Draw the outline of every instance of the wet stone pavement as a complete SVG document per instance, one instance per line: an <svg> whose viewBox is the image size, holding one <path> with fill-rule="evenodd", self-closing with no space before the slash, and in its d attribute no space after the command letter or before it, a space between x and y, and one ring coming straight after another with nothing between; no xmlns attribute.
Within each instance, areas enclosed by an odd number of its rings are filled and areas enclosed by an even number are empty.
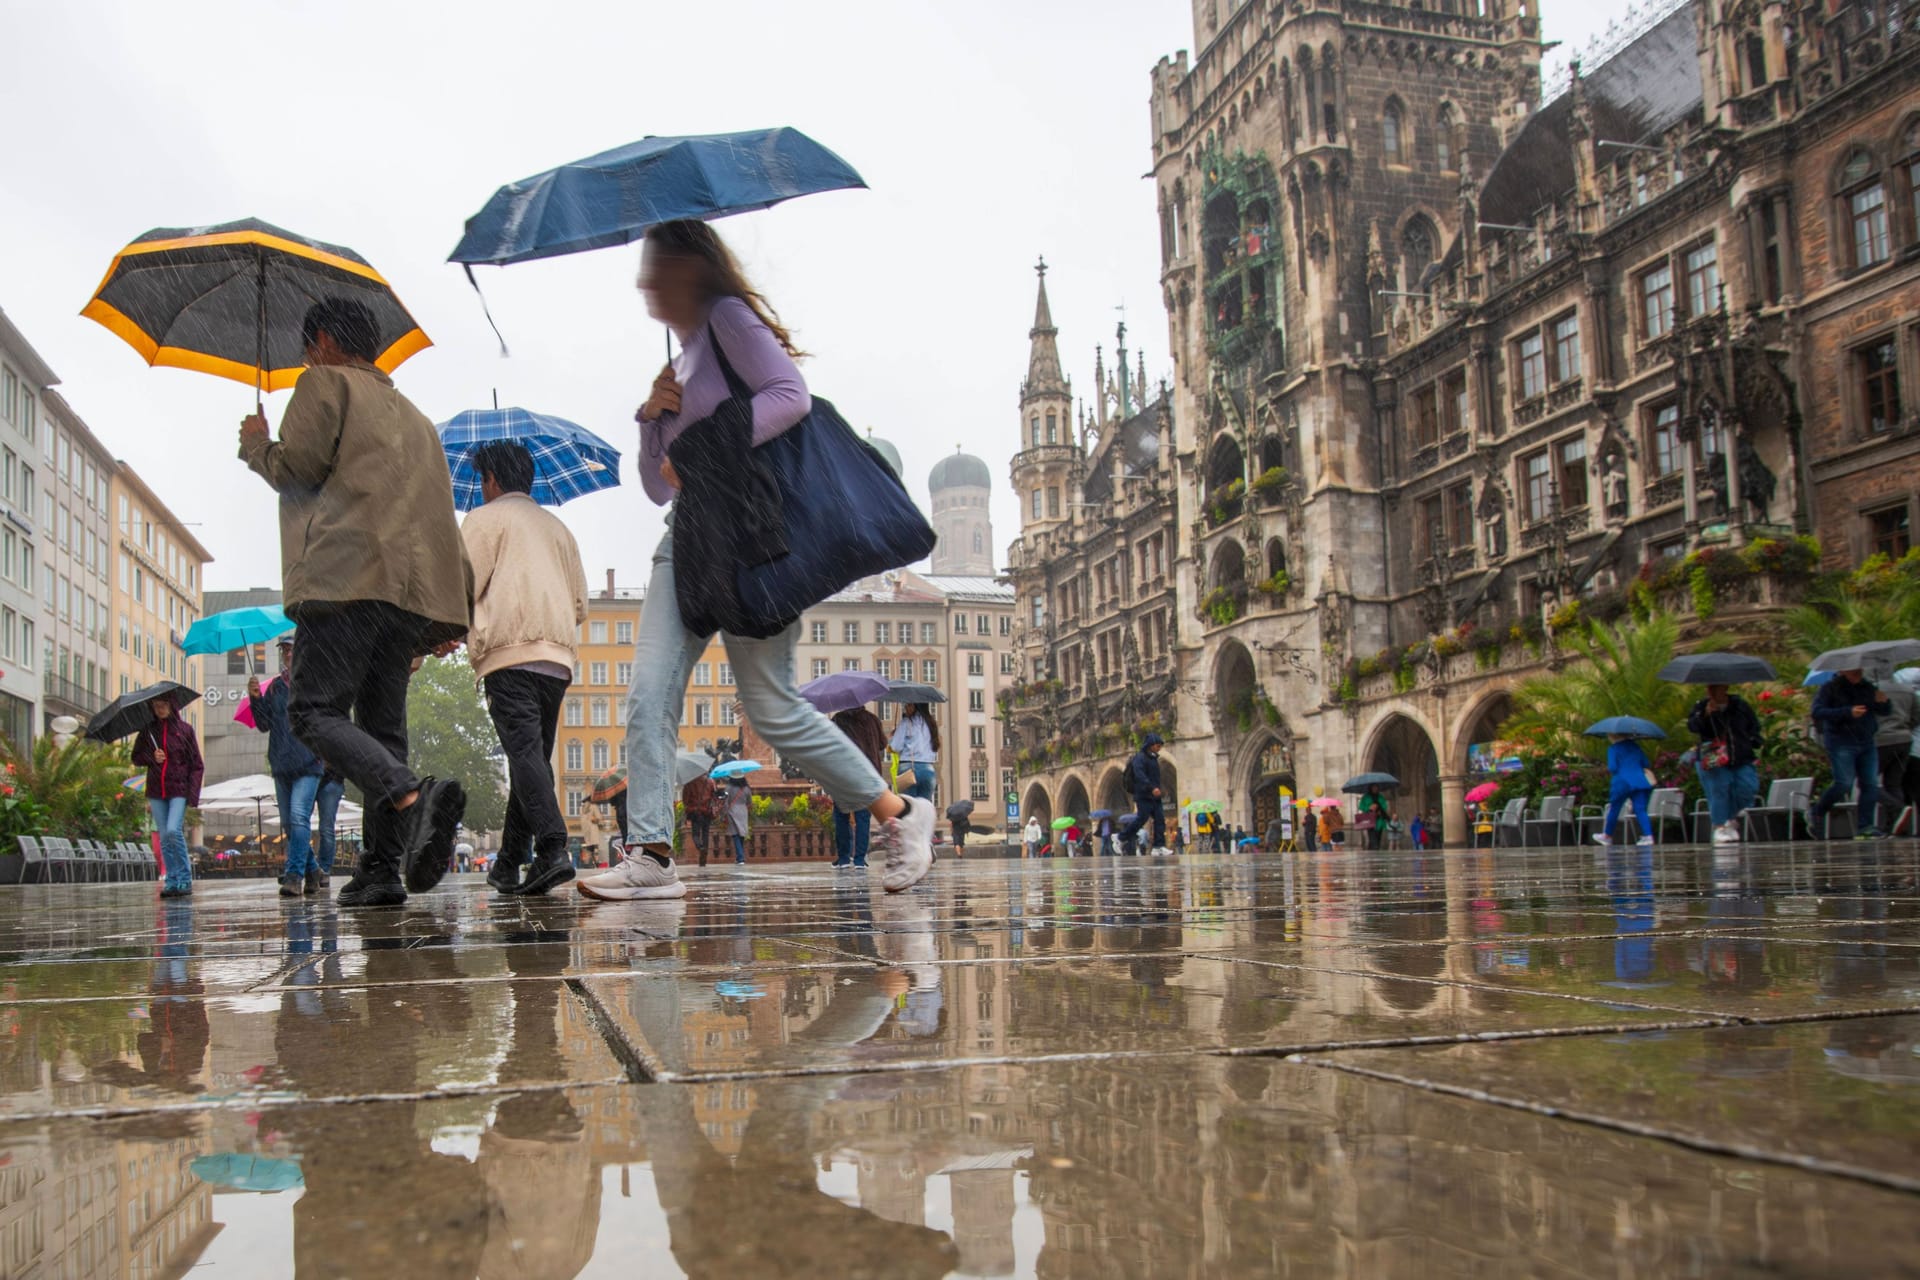
<svg viewBox="0 0 1920 1280"><path fill-rule="evenodd" d="M1920 1271L1920 851L1904 843L1653 850L1541 850L944 863L910 895L821 867L692 870L687 900L661 904L499 900L465 876L396 910L342 913L329 902L282 903L270 881L201 885L191 900L158 902L150 885L37 886L0 891L0 1277L368 1277L1042 1277L1887 1275Z"/></svg>

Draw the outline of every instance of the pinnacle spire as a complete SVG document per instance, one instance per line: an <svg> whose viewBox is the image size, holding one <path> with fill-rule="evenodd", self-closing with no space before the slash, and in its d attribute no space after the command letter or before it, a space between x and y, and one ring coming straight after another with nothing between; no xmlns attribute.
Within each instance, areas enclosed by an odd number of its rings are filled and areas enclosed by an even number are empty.
<svg viewBox="0 0 1920 1280"><path fill-rule="evenodd" d="M1057 331L1052 321L1045 283L1047 266L1043 256L1037 263L1038 286L1034 324L1030 332L1030 351L1029 368L1023 395L1066 392L1066 387L1056 343Z"/></svg>

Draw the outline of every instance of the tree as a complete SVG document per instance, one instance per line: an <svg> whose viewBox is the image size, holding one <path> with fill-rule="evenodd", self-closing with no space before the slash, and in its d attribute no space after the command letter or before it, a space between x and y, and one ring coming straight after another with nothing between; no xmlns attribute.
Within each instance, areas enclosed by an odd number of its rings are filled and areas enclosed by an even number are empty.
<svg viewBox="0 0 1920 1280"><path fill-rule="evenodd" d="M417 775L459 779L468 793L465 826L478 831L499 831L504 823L506 797L498 761L498 738L476 684L473 671L463 655L442 658L428 657L412 678L408 691L409 765Z"/></svg>
<svg viewBox="0 0 1920 1280"><path fill-rule="evenodd" d="M1581 659L1560 671L1528 679L1512 692L1516 712L1502 727L1502 736L1522 736L1538 742L1542 749L1566 757L1603 755L1607 740L1583 736L1587 726L1607 716L1632 715L1652 721L1667 731L1669 741L1688 737L1684 722L1700 691L1692 687L1660 680L1657 674L1676 654L1680 625L1670 614L1656 613L1640 624L1594 625L1569 640ZM1721 646L1711 640L1693 646L1696 651L1708 651Z"/></svg>
<svg viewBox="0 0 1920 1280"><path fill-rule="evenodd" d="M1789 647L1797 657L1808 662L1827 650L1878 640L1920 636L1920 549L1895 560L1877 554L1848 576L1823 581L1801 605L1789 611L1786 620Z"/></svg>

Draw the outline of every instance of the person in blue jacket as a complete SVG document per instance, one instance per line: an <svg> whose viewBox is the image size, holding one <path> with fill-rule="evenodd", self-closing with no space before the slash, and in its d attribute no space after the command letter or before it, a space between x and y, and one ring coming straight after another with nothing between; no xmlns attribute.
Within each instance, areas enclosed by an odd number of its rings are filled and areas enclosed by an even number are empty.
<svg viewBox="0 0 1920 1280"><path fill-rule="evenodd" d="M1857 785L1859 791L1857 839L1876 839L1880 834L1876 826L1879 788L1877 736L1879 713L1889 705L1887 695L1865 678L1862 669L1844 670L1821 687L1810 712L1820 731L1832 766L1833 782L1807 812L1808 827L1817 835L1823 832L1825 816L1834 804L1844 802Z"/></svg>
<svg viewBox="0 0 1920 1280"><path fill-rule="evenodd" d="M277 645L281 673L263 688L257 675L248 677L247 691L256 730L269 734L268 753L269 770L275 780L277 809L287 844L286 862L280 881L280 897L297 897L325 892L326 885L312 850L312 819L324 769L319 757L293 734L288 717L293 639L287 635Z"/></svg>
<svg viewBox="0 0 1920 1280"><path fill-rule="evenodd" d="M1648 759L1643 748L1629 735L1610 735L1607 763L1611 779L1609 801L1602 832L1593 838L1603 846L1613 845L1621 811L1630 801L1641 833L1638 845L1650 848L1654 843L1648 809L1648 802L1652 788Z"/></svg>
<svg viewBox="0 0 1920 1280"><path fill-rule="evenodd" d="M1150 822L1152 831L1151 849L1154 855L1166 856L1165 810L1159 756L1165 740L1157 733L1148 733L1128 767L1129 788L1136 805L1134 828L1136 840Z"/></svg>

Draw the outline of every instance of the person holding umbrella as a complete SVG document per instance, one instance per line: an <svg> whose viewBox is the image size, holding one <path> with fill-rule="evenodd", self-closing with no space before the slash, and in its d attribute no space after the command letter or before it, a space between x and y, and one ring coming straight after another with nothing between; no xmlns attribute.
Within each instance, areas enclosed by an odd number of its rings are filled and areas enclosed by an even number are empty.
<svg viewBox="0 0 1920 1280"><path fill-rule="evenodd" d="M1877 820L1879 761L1876 740L1879 716L1890 706L1888 696L1865 678L1862 668L1845 669L1821 686L1811 708L1812 717L1821 730L1834 777L1830 785L1805 814L1810 830L1821 826L1833 805L1843 802L1858 786L1857 839L1874 839L1880 834L1875 824Z"/></svg>
<svg viewBox="0 0 1920 1280"><path fill-rule="evenodd" d="M380 326L369 306L354 298L329 296L309 307L299 328L307 365L273 439L263 413L252 413L240 426L239 454L279 494L284 608L298 625L294 660L299 677L288 704L289 723L302 742L361 788L367 801L366 838L358 867L338 900L345 907L396 905L436 885L450 863L454 836L465 808L465 792L458 780L417 777L407 766L406 691L414 660L468 632L473 580L455 520L450 472L434 425L398 391L375 359L383 353Z"/></svg>
<svg viewBox="0 0 1920 1280"><path fill-rule="evenodd" d="M312 847L312 820L323 771L320 759L295 736L287 719L293 638L284 635L276 644L281 673L262 687L258 674L249 676L247 683L248 706L256 731L268 734L268 764L276 789L276 803L287 844L286 862L280 881L279 896L293 898L324 891Z"/></svg>
<svg viewBox="0 0 1920 1280"><path fill-rule="evenodd" d="M1757 787L1756 757L1761 741L1761 729L1757 714L1749 704L1730 692L1729 684L1708 684L1706 696L1697 702L1688 715L1688 729L1700 738L1695 755L1696 769L1708 802L1713 831L1712 842L1718 844L1740 841L1738 815L1754 803Z"/></svg>
<svg viewBox="0 0 1920 1280"><path fill-rule="evenodd" d="M748 777L741 773L729 779L725 797L729 834L737 865L745 865L746 840L750 837L753 789Z"/></svg>
<svg viewBox="0 0 1920 1280"><path fill-rule="evenodd" d="M928 703L908 704L888 744L897 755L902 769L912 772L913 782L905 794L931 802L934 798L936 775L935 763L941 747L939 728Z"/></svg>
<svg viewBox="0 0 1920 1280"><path fill-rule="evenodd" d="M640 411L640 478L649 497L658 504L674 503L673 526L688 517L711 524L738 512L708 509L717 500L706 485L688 511L674 457L685 459L718 411L749 414L749 435L755 446L771 441L809 416L813 402L794 360L799 351L763 298L752 288L731 251L708 224L694 221L656 222L645 231L640 284L650 313L679 334L680 359L661 371ZM679 608L672 528L658 547L638 631L627 716L630 793L629 857L616 869L579 882L583 895L618 899L678 897L685 893L671 858L672 808L671 767L687 680L709 637L689 629ZM896 796L855 745L799 694L793 682L798 624L764 640L723 633L741 698L759 735L823 785L838 807L867 810L882 823L878 841L885 855L884 889L900 893L922 879L932 864L933 806L922 798Z"/></svg>
<svg viewBox="0 0 1920 1280"><path fill-rule="evenodd" d="M1382 849L1385 836L1392 822L1392 810L1380 786L1367 786L1357 803L1355 825L1366 830L1368 850Z"/></svg>
<svg viewBox="0 0 1920 1280"><path fill-rule="evenodd" d="M576 659L576 635L587 614L587 584L576 541L564 523L530 497L536 476L533 456L523 444L505 440L484 442L472 451L469 465L479 475L483 504L468 514L460 532L474 578L473 625L467 637L467 657L486 692L489 712L508 764L509 794L500 852L488 874L488 883L501 894L539 896L575 878L566 825L558 803L551 764L560 716Z"/></svg>
<svg viewBox="0 0 1920 1280"><path fill-rule="evenodd" d="M1630 802L1641 834L1638 844L1649 849L1655 844L1647 806L1654 784L1649 760L1637 739L1641 737L1664 737L1658 726L1640 718L1619 716L1601 720L1584 731L1591 736L1606 736L1610 743L1607 754L1607 766L1611 776L1609 800L1602 831L1592 838L1601 845L1610 846L1614 843L1620 812Z"/></svg>
<svg viewBox="0 0 1920 1280"><path fill-rule="evenodd" d="M176 714L175 694L165 693L150 700L152 723L138 731L132 751L132 763L147 766L145 791L155 829L159 835L164 874L159 895L164 898L185 897L192 893L191 864L184 837L184 810L198 805L204 771L202 755L192 726Z"/></svg>

